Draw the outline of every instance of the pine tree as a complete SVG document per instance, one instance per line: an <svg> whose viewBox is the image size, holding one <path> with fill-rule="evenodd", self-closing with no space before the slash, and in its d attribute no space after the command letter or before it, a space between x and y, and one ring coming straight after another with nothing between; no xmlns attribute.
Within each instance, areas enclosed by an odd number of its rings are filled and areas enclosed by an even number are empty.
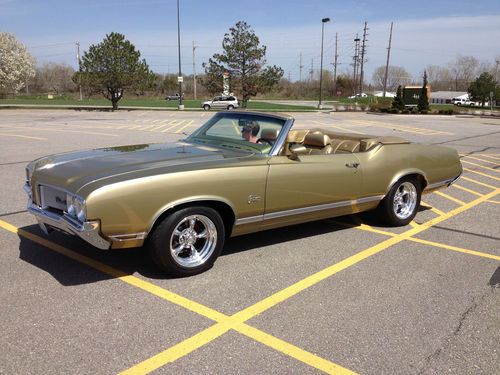
<svg viewBox="0 0 500 375"><path fill-rule="evenodd" d="M420 112L424 111L428 111L430 109L429 104L429 98L427 92L427 76L426 71L424 71L423 80L423 84L417 107Z"/></svg>
<svg viewBox="0 0 500 375"><path fill-rule="evenodd" d="M397 110L404 110L405 106L405 105L403 97L403 92L402 87L400 84L397 89L396 95L394 98L392 102L392 108L396 109Z"/></svg>

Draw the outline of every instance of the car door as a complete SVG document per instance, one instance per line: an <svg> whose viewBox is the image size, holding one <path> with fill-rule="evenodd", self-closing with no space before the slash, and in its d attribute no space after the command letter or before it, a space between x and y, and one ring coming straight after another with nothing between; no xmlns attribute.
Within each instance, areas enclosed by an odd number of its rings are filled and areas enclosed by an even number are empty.
<svg viewBox="0 0 500 375"><path fill-rule="evenodd" d="M220 97L215 97L213 100L212 107L217 108L221 108L223 107L223 103L221 102L222 98Z"/></svg>
<svg viewBox="0 0 500 375"><path fill-rule="evenodd" d="M351 153L343 153L341 154L319 155L301 155L295 160L285 156L274 156L269 159L269 171L266 190L265 211L263 226L267 228L319 219L334 216L348 214L356 211L356 202L362 182L362 167L356 155Z"/></svg>

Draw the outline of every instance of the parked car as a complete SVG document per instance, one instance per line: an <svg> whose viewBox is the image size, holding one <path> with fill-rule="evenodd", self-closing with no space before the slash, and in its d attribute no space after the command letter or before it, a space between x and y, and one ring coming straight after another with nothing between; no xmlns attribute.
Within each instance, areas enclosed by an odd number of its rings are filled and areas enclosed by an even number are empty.
<svg viewBox="0 0 500 375"><path fill-rule="evenodd" d="M213 108L216 109L225 109L230 110L235 109L239 107L239 103L236 97L231 95L227 96L223 95L221 96L216 96L211 100L203 102L201 105L202 108L207 111Z"/></svg>
<svg viewBox="0 0 500 375"><path fill-rule="evenodd" d="M367 97L369 96L365 93L359 93L348 97L349 99L362 98Z"/></svg>
<svg viewBox="0 0 500 375"><path fill-rule="evenodd" d="M476 104L470 100L468 99L470 98L457 97L452 99L452 104L459 106L471 106Z"/></svg>
<svg viewBox="0 0 500 375"><path fill-rule="evenodd" d="M184 276L202 272L210 268L222 250L226 238L283 226L376 209L384 221L395 226L407 225L418 212L421 195L450 185L463 173L457 150L441 146L416 144L399 137L341 133L322 129L293 129L294 117L269 114L230 111L218 113L184 140L176 143L132 145L53 155L38 159L28 164L25 190L29 196L28 211L35 216L44 232L56 229L78 236L99 249L120 249L146 245L155 263L168 274ZM246 134L249 130L256 136L254 144Z"/></svg>
<svg viewBox="0 0 500 375"><path fill-rule="evenodd" d="M177 93L174 94L165 96L165 100L169 101L174 100L179 100L179 94ZM182 96L182 99L184 99L184 93Z"/></svg>

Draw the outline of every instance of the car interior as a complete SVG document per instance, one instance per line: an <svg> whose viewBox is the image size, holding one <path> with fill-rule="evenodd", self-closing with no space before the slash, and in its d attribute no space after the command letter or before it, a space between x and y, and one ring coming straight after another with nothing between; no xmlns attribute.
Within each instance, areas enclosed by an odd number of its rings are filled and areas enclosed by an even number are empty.
<svg viewBox="0 0 500 375"><path fill-rule="evenodd" d="M396 142L386 137L368 137L365 135L329 132L322 129L312 129L310 130L293 130L289 133L287 142L290 150L297 154L310 155L349 153L365 152L371 150L380 143L400 143L401 139Z"/></svg>

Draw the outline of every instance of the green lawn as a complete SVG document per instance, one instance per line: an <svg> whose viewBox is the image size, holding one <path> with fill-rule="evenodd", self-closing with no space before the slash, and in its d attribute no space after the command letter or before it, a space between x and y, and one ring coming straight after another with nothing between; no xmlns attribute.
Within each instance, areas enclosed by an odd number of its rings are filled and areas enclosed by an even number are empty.
<svg viewBox="0 0 500 375"><path fill-rule="evenodd" d="M0 99L0 104L9 105L28 105L43 106L47 105L64 106L73 106L77 107L84 106L100 106L111 107L111 102L105 99L85 99L81 101L73 98L60 98L48 99L44 97L29 96L23 97L22 96L15 99ZM178 101L168 101L160 99L148 98L140 98L134 99L124 98L118 102L118 107L146 107L172 109L176 109L178 105ZM312 107L291 105L277 104L255 101L250 101L247 108L252 110L275 111L295 111L312 110ZM201 100L182 100L186 109L201 109Z"/></svg>

